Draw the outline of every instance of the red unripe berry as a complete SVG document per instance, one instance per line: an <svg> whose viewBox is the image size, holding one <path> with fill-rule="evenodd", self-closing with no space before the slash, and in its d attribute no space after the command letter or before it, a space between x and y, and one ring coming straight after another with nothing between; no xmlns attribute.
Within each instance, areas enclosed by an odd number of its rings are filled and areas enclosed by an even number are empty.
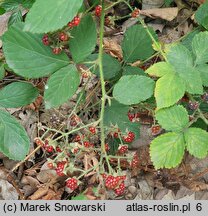
<svg viewBox="0 0 208 216"><path fill-rule="evenodd" d="M53 163L49 162L48 164L47 162L47 165L49 169L53 169L54 168Z"/></svg>
<svg viewBox="0 0 208 216"><path fill-rule="evenodd" d="M60 54L61 52L61 48L57 47L54 47L52 50L52 52L56 55Z"/></svg>
<svg viewBox="0 0 208 216"><path fill-rule="evenodd" d="M46 147L47 152L51 153L51 152L55 151L54 150L53 146L50 146Z"/></svg>
<svg viewBox="0 0 208 216"><path fill-rule="evenodd" d="M109 145L108 144L107 142L105 145L105 151L109 151L110 149Z"/></svg>
<svg viewBox="0 0 208 216"><path fill-rule="evenodd" d="M105 180L105 184L106 188L110 189L114 189L118 186L119 180L115 177L111 175L109 175Z"/></svg>
<svg viewBox="0 0 208 216"><path fill-rule="evenodd" d="M58 152L62 152L61 148L58 146L56 148L57 153Z"/></svg>
<svg viewBox="0 0 208 216"><path fill-rule="evenodd" d="M100 17L102 12L102 7L103 6L99 5L95 7L95 15L98 17Z"/></svg>
<svg viewBox="0 0 208 216"><path fill-rule="evenodd" d="M152 135L158 135L161 130L161 129L160 125L153 125L151 128Z"/></svg>
<svg viewBox="0 0 208 216"><path fill-rule="evenodd" d="M96 128L92 126L90 127L89 128L90 132L93 134L97 133L96 132Z"/></svg>
<svg viewBox="0 0 208 216"><path fill-rule="evenodd" d="M59 35L59 39L62 41L68 41L69 38L67 34L63 32L62 31Z"/></svg>
<svg viewBox="0 0 208 216"><path fill-rule="evenodd" d="M128 149L128 146L126 145L121 145L120 147L119 145L118 152L118 153L123 154L127 153Z"/></svg>
<svg viewBox="0 0 208 216"><path fill-rule="evenodd" d="M47 34L45 34L42 39L42 42L45 46L49 46L50 42L49 43L49 38Z"/></svg>
<svg viewBox="0 0 208 216"><path fill-rule="evenodd" d="M132 13L132 15L131 13L132 18L136 18L139 14L139 9L135 9Z"/></svg>
<svg viewBox="0 0 208 216"><path fill-rule="evenodd" d="M114 190L115 194L118 196L122 195L124 193L125 189L125 184L122 182L119 186L119 187Z"/></svg>
<svg viewBox="0 0 208 216"><path fill-rule="evenodd" d="M78 180L75 178L71 178L67 180L66 183L66 187L70 188L71 190L75 190L78 186Z"/></svg>
<svg viewBox="0 0 208 216"><path fill-rule="evenodd" d="M64 176L64 173L63 173L66 162L62 161L63 162L58 162L57 165L56 171L57 175L62 176Z"/></svg>

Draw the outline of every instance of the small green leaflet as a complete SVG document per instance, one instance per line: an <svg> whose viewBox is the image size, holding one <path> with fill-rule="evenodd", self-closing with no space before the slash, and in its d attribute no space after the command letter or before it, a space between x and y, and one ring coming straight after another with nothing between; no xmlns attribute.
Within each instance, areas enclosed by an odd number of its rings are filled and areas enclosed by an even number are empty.
<svg viewBox="0 0 208 216"><path fill-rule="evenodd" d="M7 64L15 73L21 76L28 78L38 78L46 76L53 73L69 64L69 60L66 54L63 53L59 55L55 55L51 52L51 48L43 45L42 42L42 35L33 34L28 32L24 32L23 30L24 23L16 23L10 27L8 31L4 34L2 39L3 41L3 49Z"/></svg>
<svg viewBox="0 0 208 216"><path fill-rule="evenodd" d="M27 105L31 103L36 99L39 94L39 93L38 89L33 86L33 85L29 83L18 82L14 82L12 83L7 85L7 86L0 90L0 107L9 108L15 108Z"/></svg>
<svg viewBox="0 0 208 216"><path fill-rule="evenodd" d="M159 136L152 141L150 145L150 153L151 159L156 169L165 168L171 168L175 167L181 163L184 154L185 148L184 137L182 133L169 132L169 133L164 134Z"/></svg>
<svg viewBox="0 0 208 216"><path fill-rule="evenodd" d="M73 29L71 33L72 37L69 41L69 49L72 55L73 60L77 63L81 62L81 61L85 60L85 58L89 56L95 48L97 39L96 25L93 19L90 15L88 15L81 19L81 23L76 27Z"/></svg>
<svg viewBox="0 0 208 216"><path fill-rule="evenodd" d="M23 160L28 152L29 150L30 142L25 130L15 118L8 113L2 110L0 110L0 152L2 152L11 159L16 160Z"/></svg>
<svg viewBox="0 0 208 216"><path fill-rule="evenodd" d="M183 80L175 73L171 74L167 74L162 77L156 82L155 95L157 106L158 110L159 109L171 106L175 104L178 100L182 98L185 92L185 85Z"/></svg>
<svg viewBox="0 0 208 216"><path fill-rule="evenodd" d="M154 52L154 51L152 47L152 41L145 29L142 25L135 25L131 27L125 32L124 39L122 43L123 57L124 55L124 61L130 63L134 62L138 60L142 60L146 59L151 56ZM157 37L153 30L151 28L150 30L156 38Z"/></svg>
<svg viewBox="0 0 208 216"><path fill-rule="evenodd" d="M205 158L208 154L208 132L199 128L189 128L185 133L185 137L187 149L189 152L191 154L196 157L202 159L200 158Z"/></svg>
<svg viewBox="0 0 208 216"><path fill-rule="evenodd" d="M50 77L45 88L44 98L45 100L46 108L58 107L59 106L68 100L74 95L78 88L80 81L78 72L75 66L73 65L69 65L59 70Z"/></svg>
<svg viewBox="0 0 208 216"><path fill-rule="evenodd" d="M186 110L183 106L179 106L175 105L174 106L158 110L156 113L156 118L159 123L164 129L172 131L182 131L184 128L188 126L189 120L188 114Z"/></svg>
<svg viewBox="0 0 208 216"><path fill-rule="evenodd" d="M24 31L27 31L35 33L43 33L52 32L62 28L64 26L73 19L82 5L83 1L84 0L49 0L45 1L41 0L36 0L32 7L27 15L25 24Z"/></svg>
<svg viewBox="0 0 208 216"><path fill-rule="evenodd" d="M123 104L128 105L137 104L148 99L149 98L153 95L154 89L155 84L153 80L145 76L135 75L128 75L121 77L119 81L116 84L113 91L113 97L118 101Z"/></svg>

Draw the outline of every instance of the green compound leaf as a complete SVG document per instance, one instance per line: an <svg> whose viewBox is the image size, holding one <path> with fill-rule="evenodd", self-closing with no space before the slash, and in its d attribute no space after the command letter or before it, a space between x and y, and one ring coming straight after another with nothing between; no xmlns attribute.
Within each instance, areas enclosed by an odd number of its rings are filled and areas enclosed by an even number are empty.
<svg viewBox="0 0 208 216"><path fill-rule="evenodd" d="M196 57L195 64L197 65L204 64L208 62L208 46L207 48L208 40L208 32L200 32L202 33L198 33L193 39L192 44L193 51Z"/></svg>
<svg viewBox="0 0 208 216"><path fill-rule="evenodd" d="M130 122L128 116L129 107L125 105L121 104L114 100L111 101L111 106L107 106L105 109L104 124L106 127L110 127L114 126L118 127L121 131L122 133L126 133L128 131L126 130L131 131L135 133L135 139L139 137L139 126L140 124L136 122Z"/></svg>
<svg viewBox="0 0 208 216"><path fill-rule="evenodd" d="M74 65L70 65L61 69L52 75L49 79L46 86L45 91L44 97L46 106L46 108L57 107L59 106L68 100L74 95L78 88L80 81L78 72L75 66Z"/></svg>
<svg viewBox="0 0 208 216"><path fill-rule="evenodd" d="M179 106L175 105L174 106L162 109L156 112L156 118L161 126L165 129L167 130L174 131L180 131L187 127L189 120L188 114L186 110L183 106Z"/></svg>
<svg viewBox="0 0 208 216"><path fill-rule="evenodd" d="M45 1L41 0L36 0L32 7L27 15L25 24L24 31L27 31L35 33L43 33L52 32L62 28L64 26L75 17L80 7L82 6L83 0L49 0Z"/></svg>
<svg viewBox="0 0 208 216"><path fill-rule="evenodd" d="M119 81L116 84L113 91L113 97L118 101L123 104L128 105L136 104L146 100L152 96L154 91L155 84L153 80L147 77L138 75L127 75L122 77L121 77Z"/></svg>
<svg viewBox="0 0 208 216"><path fill-rule="evenodd" d="M33 86L33 85L29 83L18 82L14 82L1 89L0 92L0 107L9 108L15 108L27 105L33 102L39 94L39 93L38 89Z"/></svg>
<svg viewBox="0 0 208 216"><path fill-rule="evenodd" d="M183 134L180 133L170 132L159 136L152 141L150 145L150 154L152 162L156 169L165 168L171 168L175 167L181 163L184 154L185 146Z"/></svg>
<svg viewBox="0 0 208 216"><path fill-rule="evenodd" d="M151 56L154 52L153 48L152 47L152 41L145 29L140 25L134 25L127 30L124 36L124 39L122 43L122 47L124 59L125 62L130 62L128 63L134 62L138 60L142 60L146 59ZM155 33L151 30L153 34Z"/></svg>
<svg viewBox="0 0 208 216"><path fill-rule="evenodd" d="M90 15L86 16L81 20L81 21L80 25L74 28L71 33L72 37L69 42L69 48L72 55L73 59L76 63L78 63L82 61L91 54L94 49L95 49L97 37L96 27L95 23L93 19Z"/></svg>
<svg viewBox="0 0 208 216"><path fill-rule="evenodd" d="M16 160L23 160L28 152L29 150L30 143L29 139L25 130L15 118L8 113L2 110L0 110L0 152L2 152L11 159Z"/></svg>
<svg viewBox="0 0 208 216"><path fill-rule="evenodd" d="M174 74L167 74L162 77L156 82L155 95L157 106L158 110L159 109L171 106L175 104L178 100L182 98L185 92L185 86L184 82L177 74L173 73Z"/></svg>
<svg viewBox="0 0 208 216"><path fill-rule="evenodd" d="M7 64L15 73L21 76L28 78L37 78L46 76L52 73L69 64L69 61L67 55L63 53L59 55L55 55L51 52L51 48L47 47L42 44L42 36L25 32L22 30L23 26L23 23L17 23L12 25L8 31L3 35L3 49Z"/></svg>
<svg viewBox="0 0 208 216"><path fill-rule="evenodd" d="M208 87L208 65L206 64L200 64L202 65L198 65L196 68L196 69L200 74L203 86L204 86Z"/></svg>
<svg viewBox="0 0 208 216"><path fill-rule="evenodd" d="M161 77L167 74L171 74L175 72L174 71L173 67L169 64L165 62L159 62L152 65L152 66L148 68L145 72L149 74L150 76Z"/></svg>
<svg viewBox="0 0 208 216"><path fill-rule="evenodd" d="M191 154L196 157L202 159L200 158L205 158L208 154L208 132L199 128L189 128L185 133L185 138L187 149L189 152Z"/></svg>
<svg viewBox="0 0 208 216"><path fill-rule="evenodd" d="M121 65L118 60L107 54L104 54L103 57L103 67L104 79L106 80L110 80L114 78L118 75L121 70ZM100 76L99 69L98 65L94 63L91 64L87 63L89 64L85 64L89 67L94 66L90 69L91 71L91 72L95 74L99 77ZM98 54L91 54L87 59L87 61L96 61L98 58Z"/></svg>

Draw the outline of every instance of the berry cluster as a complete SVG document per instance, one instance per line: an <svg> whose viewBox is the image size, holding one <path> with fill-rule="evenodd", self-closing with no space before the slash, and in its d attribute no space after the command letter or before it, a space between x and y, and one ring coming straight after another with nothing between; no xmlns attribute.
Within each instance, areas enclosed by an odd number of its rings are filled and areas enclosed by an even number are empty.
<svg viewBox="0 0 208 216"><path fill-rule="evenodd" d="M103 6L99 5L95 7L95 16L100 17L102 12L102 7Z"/></svg>
<svg viewBox="0 0 208 216"><path fill-rule="evenodd" d="M120 145L118 149L118 153L120 154L124 154L128 152L128 146L126 145Z"/></svg>
<svg viewBox="0 0 208 216"><path fill-rule="evenodd" d="M89 142L90 141L84 141L83 143L84 147L88 148L93 147L94 147L94 144Z"/></svg>
<svg viewBox="0 0 208 216"><path fill-rule="evenodd" d="M105 187L110 190L114 190L115 194L117 195L121 195L123 194L125 190L125 186L124 181L126 178L125 174L124 176L116 176L104 174L102 175L104 180L105 180Z"/></svg>
<svg viewBox="0 0 208 216"><path fill-rule="evenodd" d="M47 140L46 139L44 145L43 143L43 148L49 153L53 152L54 151L54 147L50 145L49 146L49 141Z"/></svg>
<svg viewBox="0 0 208 216"><path fill-rule="evenodd" d="M42 38L42 42L45 46L49 46L49 44L50 46L49 37L46 33Z"/></svg>
<svg viewBox="0 0 208 216"><path fill-rule="evenodd" d="M60 32L59 35L59 39L62 41L68 41L69 40L69 36L64 32Z"/></svg>
<svg viewBox="0 0 208 216"><path fill-rule="evenodd" d="M135 154L134 152L133 158L131 162L131 168L137 168L139 164L139 157L137 151Z"/></svg>
<svg viewBox="0 0 208 216"><path fill-rule="evenodd" d="M68 25L71 29L72 28L79 25L80 23L80 18L81 17L77 16L75 17L74 18L70 23L69 21Z"/></svg>
<svg viewBox="0 0 208 216"><path fill-rule="evenodd" d="M161 128L162 129L160 125L153 125L151 128L151 132L153 136L157 135L161 132Z"/></svg>
<svg viewBox="0 0 208 216"><path fill-rule="evenodd" d="M138 17L139 13L140 13L139 9L136 8L131 14L131 17L134 18Z"/></svg>
<svg viewBox="0 0 208 216"><path fill-rule="evenodd" d="M96 128L92 126L88 128L90 129L89 130L92 134L96 134Z"/></svg>
<svg viewBox="0 0 208 216"><path fill-rule="evenodd" d="M129 143L133 142L133 141L135 138L135 134L134 133L130 131L131 132L128 132L127 136L124 136L123 138L124 142Z"/></svg>
<svg viewBox="0 0 208 216"><path fill-rule="evenodd" d="M137 120L141 117L141 113L140 112L134 113L130 113L129 111L128 115L129 121L133 122Z"/></svg>
<svg viewBox="0 0 208 216"><path fill-rule="evenodd" d="M199 103L196 101L190 101L188 105L189 109L193 111L197 110L199 107Z"/></svg>
<svg viewBox="0 0 208 216"><path fill-rule="evenodd" d="M56 169L55 170L58 176L62 176L66 175L63 173L66 163L65 161L60 161L62 162L58 162L57 165Z"/></svg>
<svg viewBox="0 0 208 216"><path fill-rule="evenodd" d="M75 178L71 178L67 180L66 183L66 187L70 188L73 192L76 188L77 190L78 184L78 180Z"/></svg>
<svg viewBox="0 0 208 216"><path fill-rule="evenodd" d="M78 122L79 124L81 120L80 119L77 115L72 115L72 117L70 119L70 125L73 127L77 126Z"/></svg>

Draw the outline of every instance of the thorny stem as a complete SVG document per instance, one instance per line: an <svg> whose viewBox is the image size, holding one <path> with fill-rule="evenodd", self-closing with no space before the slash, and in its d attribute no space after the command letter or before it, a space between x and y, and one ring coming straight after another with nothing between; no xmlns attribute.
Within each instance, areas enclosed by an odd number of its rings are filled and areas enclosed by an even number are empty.
<svg viewBox="0 0 208 216"><path fill-rule="evenodd" d="M112 169L110 165L106 150L105 149L105 137L104 118L105 107L106 97L106 93L104 77L103 66L103 47L104 29L105 13L104 9L105 7L104 0L102 0L101 3L103 9L102 11L100 23L100 34L99 41L100 39L99 46L98 62L100 74L101 87L102 93L101 103L100 120L101 138L101 148L102 152L105 156L109 171L111 174L111 169Z"/></svg>

